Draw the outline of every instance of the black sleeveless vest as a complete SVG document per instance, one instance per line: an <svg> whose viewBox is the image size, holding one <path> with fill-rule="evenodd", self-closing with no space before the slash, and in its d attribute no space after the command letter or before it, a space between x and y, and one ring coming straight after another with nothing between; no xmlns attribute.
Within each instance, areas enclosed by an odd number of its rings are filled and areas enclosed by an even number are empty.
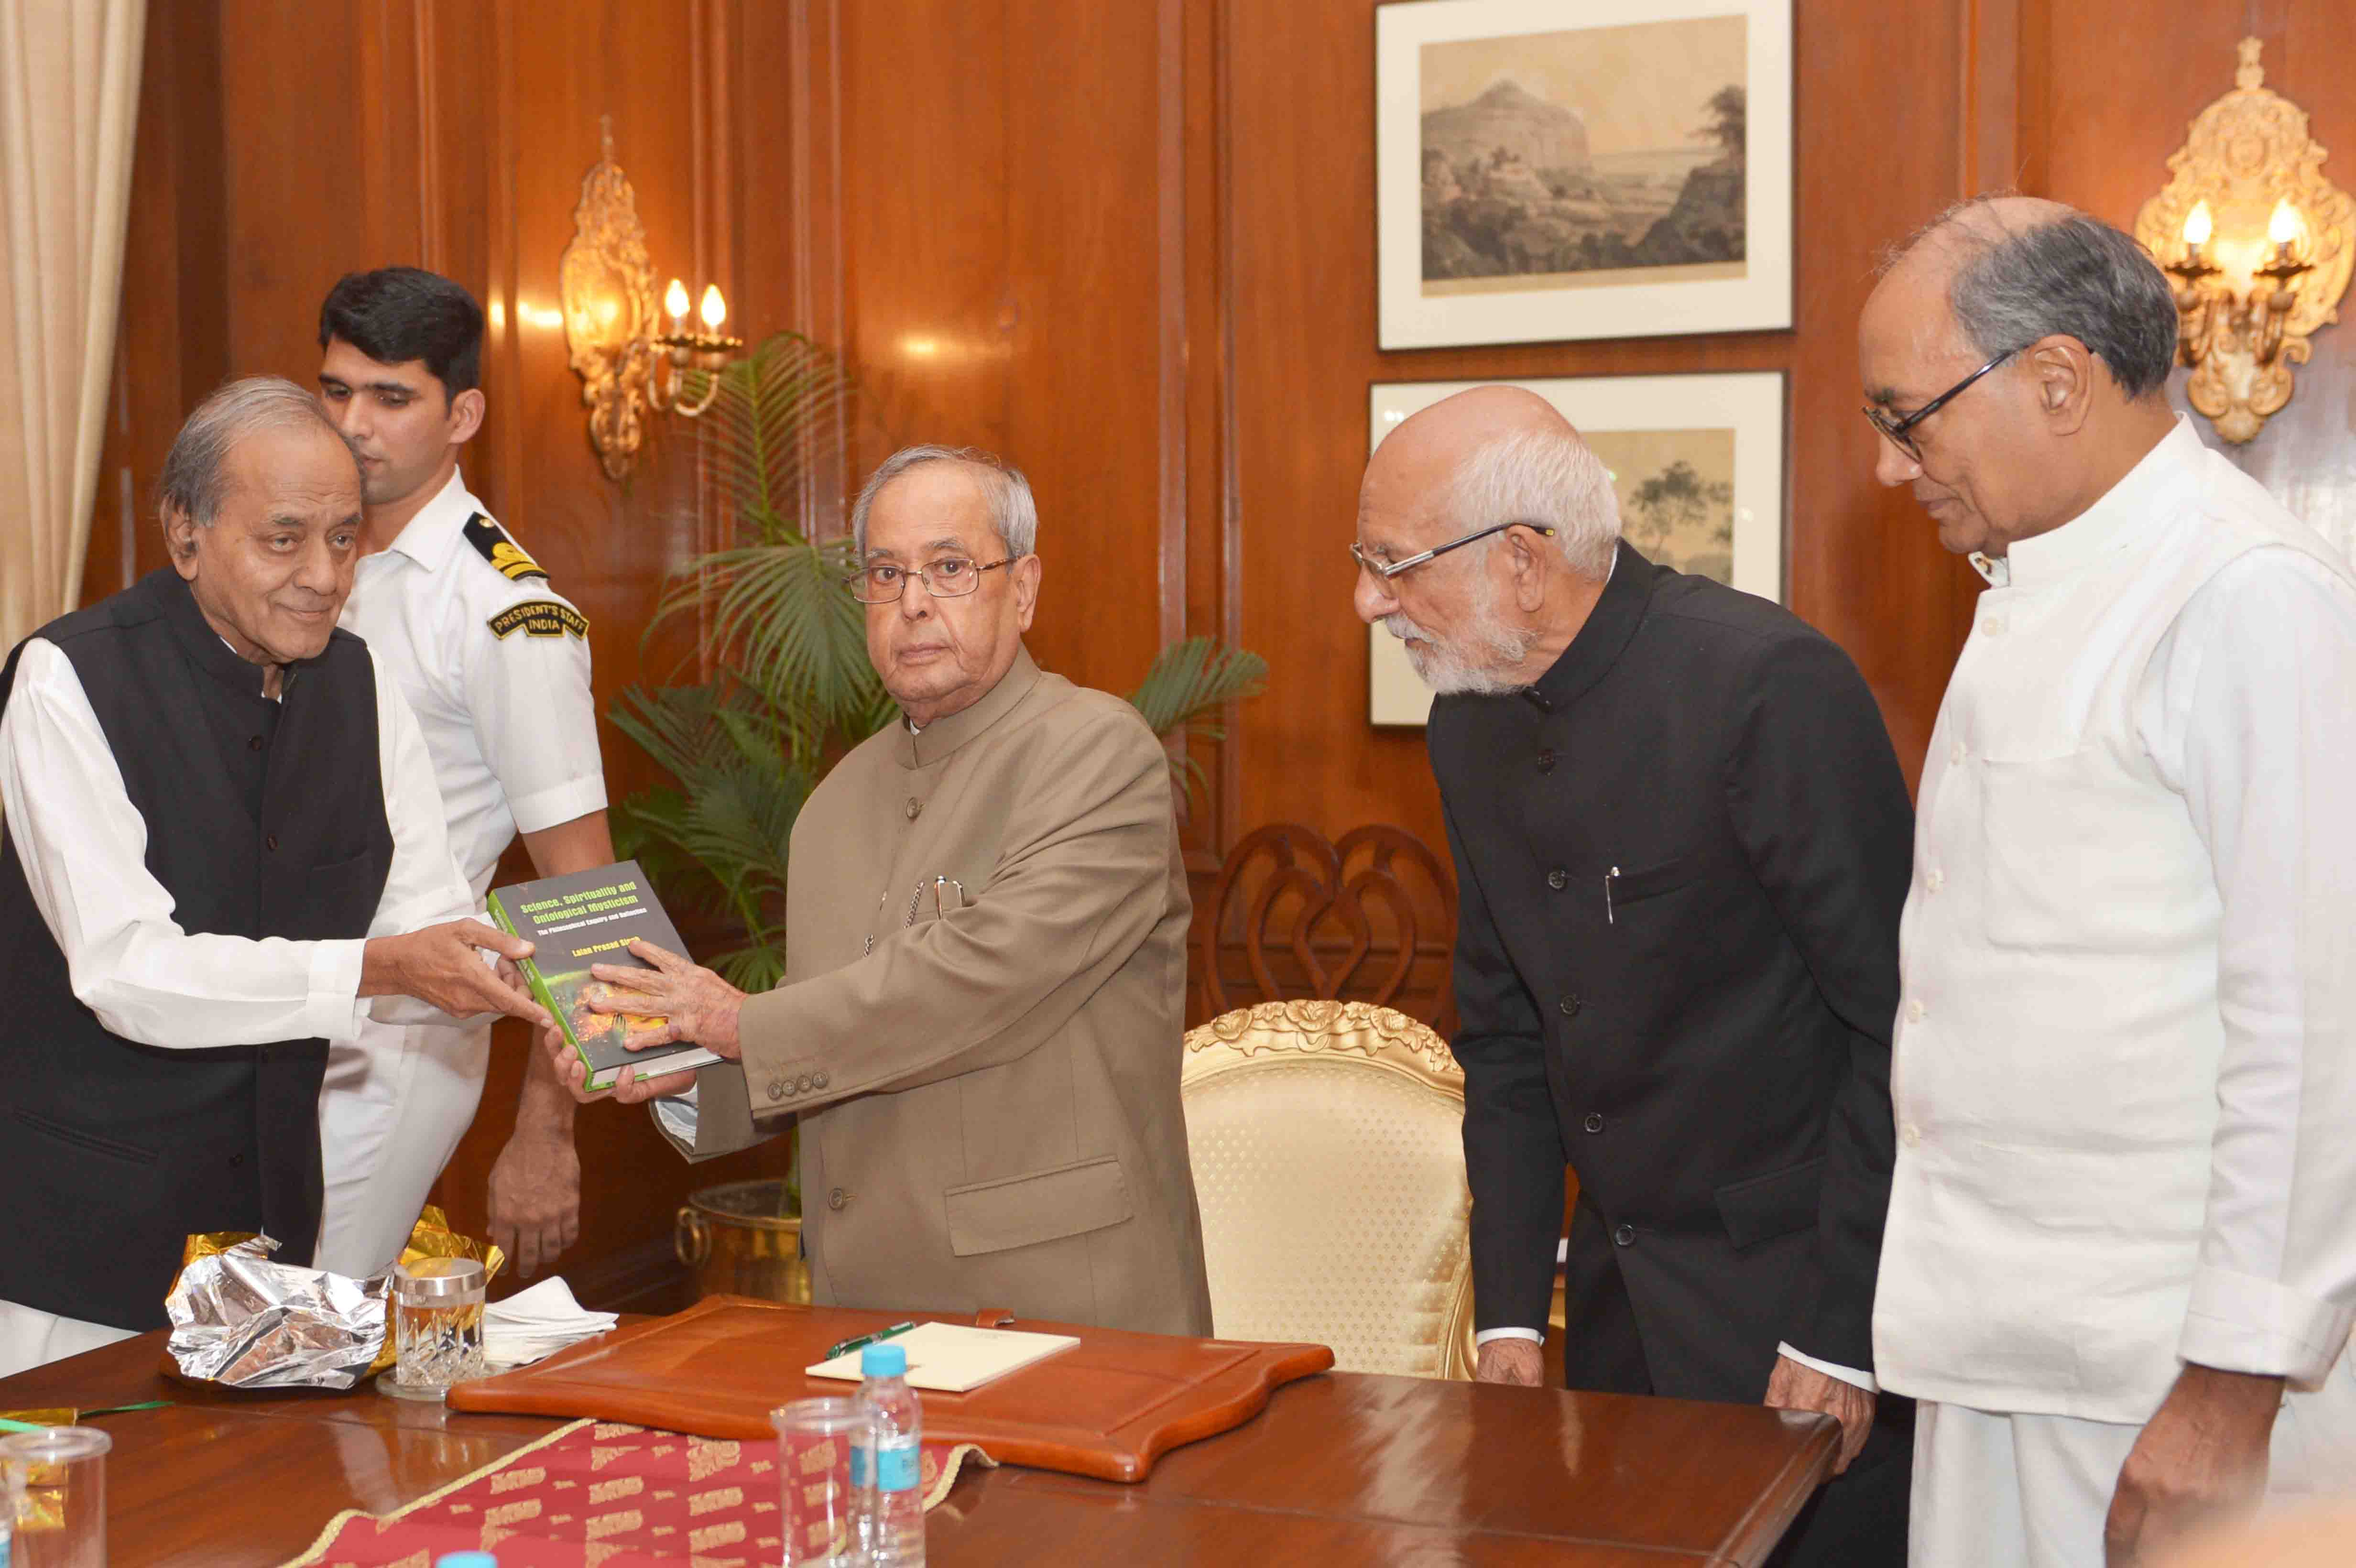
<svg viewBox="0 0 2356 1568"><path fill-rule="evenodd" d="M318 1038L208 1050L140 1045L112 1034L72 993L63 954L31 900L12 821L0 822L0 1146L8 1155L0 1189L0 1300L135 1331L165 1326L162 1302L189 1232L262 1230L284 1243L277 1260L307 1264L316 1239L322 1188L317 1105L327 1048ZM262 667L241 659L209 628L186 583L168 567L94 606L57 619L35 635L59 647L73 667L148 833L145 864L176 902L172 918L187 933L297 940L365 937L382 894L393 851L381 788L376 693L370 657L359 639L337 630L321 656L287 668L280 703L261 696ZM0 708L14 690L21 644L0 671Z"/></svg>

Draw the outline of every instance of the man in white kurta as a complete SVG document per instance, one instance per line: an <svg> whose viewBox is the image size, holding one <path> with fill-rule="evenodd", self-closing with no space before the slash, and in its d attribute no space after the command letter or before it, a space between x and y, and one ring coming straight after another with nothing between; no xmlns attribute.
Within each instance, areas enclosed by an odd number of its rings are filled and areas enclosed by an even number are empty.
<svg viewBox="0 0 2356 1568"><path fill-rule="evenodd" d="M316 1042L355 1041L369 1025L468 1017L489 1006L541 1020L546 1015L486 968L485 949L519 957L529 947L469 918L473 900L453 864L427 748L388 670L334 624L357 560L360 481L352 455L300 388L271 377L230 383L191 415L158 481L172 567L27 639L0 676L0 970L11 976L13 1032L1 1031L0 1123L23 1162L0 1239L15 1277L0 1283L0 1376L162 1326L164 1295L187 1231L254 1227L257 1214L294 1263L310 1261L316 1232ZM346 936L286 935L306 900L366 912ZM252 1085L267 1057L294 1061L274 1099Z"/></svg>
<svg viewBox="0 0 2356 1568"><path fill-rule="evenodd" d="M2276 1495L2356 1486L2356 1375L2343 1357L2356 1295L2356 821L2347 786L2356 753L2356 582L2345 562L2167 408L2176 314L2164 279L2127 238L2067 208L2018 198L1966 205L1923 235L1878 287L1861 325L1861 357L1884 484L1906 484L1988 582L1945 697L1920 783L1915 874L1901 926L1901 987L1892 1083L1899 1147L1876 1307L1876 1363L1884 1385L1919 1399L1912 1560L1918 1564L2139 1562L2199 1521Z"/></svg>
<svg viewBox="0 0 2356 1568"><path fill-rule="evenodd" d="M502 854L520 832L539 876L555 876L612 862L585 619L466 486L458 458L487 412L477 377L483 322L478 305L460 284L418 268L394 267L345 276L326 299L320 319L320 402L361 457L366 508L362 554L340 624L364 638L414 711L443 795L452 848L479 909ZM332 1044L320 1107L327 1190L318 1256L322 1266L364 1275L397 1258L432 1188L477 1115L490 1054L490 1021L366 1027L361 1039ZM530 1053L511 1135L491 1169L487 1206L491 1235L529 1277L578 1236L580 1172L573 1143L573 1104L540 1052Z"/></svg>

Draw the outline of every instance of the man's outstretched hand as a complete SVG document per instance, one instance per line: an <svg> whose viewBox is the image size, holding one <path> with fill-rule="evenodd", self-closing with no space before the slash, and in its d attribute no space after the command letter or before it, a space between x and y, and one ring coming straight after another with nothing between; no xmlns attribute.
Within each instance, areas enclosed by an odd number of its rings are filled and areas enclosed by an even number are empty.
<svg viewBox="0 0 2356 1568"><path fill-rule="evenodd" d="M359 997L409 996L460 1019L492 1011L520 1019L537 1028L550 1024L549 1015L527 994L483 962L482 952L491 952L509 964L530 956L532 944L477 921L462 918L400 935L370 938L365 944Z"/></svg>

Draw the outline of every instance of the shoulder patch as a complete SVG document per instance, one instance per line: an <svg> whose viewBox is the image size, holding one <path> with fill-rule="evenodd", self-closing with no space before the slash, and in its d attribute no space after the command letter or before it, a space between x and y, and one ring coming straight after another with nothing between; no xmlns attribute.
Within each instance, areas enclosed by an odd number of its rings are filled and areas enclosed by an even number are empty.
<svg viewBox="0 0 2356 1568"><path fill-rule="evenodd" d="M585 639L589 629L586 618L571 606L554 600L529 601L513 605L489 619L487 625L501 640L519 631L530 637L554 637L567 635Z"/></svg>
<svg viewBox="0 0 2356 1568"><path fill-rule="evenodd" d="M464 525L464 535L472 547L495 569L510 581L518 581L535 577L546 581L549 574L506 534L499 525L486 516L477 513Z"/></svg>

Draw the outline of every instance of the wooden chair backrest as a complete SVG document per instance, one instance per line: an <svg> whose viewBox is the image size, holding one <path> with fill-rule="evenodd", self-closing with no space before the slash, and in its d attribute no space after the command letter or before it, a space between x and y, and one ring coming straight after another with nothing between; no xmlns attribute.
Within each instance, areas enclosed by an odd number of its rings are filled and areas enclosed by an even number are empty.
<svg viewBox="0 0 2356 1568"><path fill-rule="evenodd" d="M1314 828L1280 822L1255 830L1240 839L1221 866L1200 936L1198 1018L1262 1002L1298 999L1359 1000L1407 1013L1448 1036L1455 1027L1451 967L1458 900L1449 864L1419 838L1397 827L1362 826L1330 842Z"/></svg>

